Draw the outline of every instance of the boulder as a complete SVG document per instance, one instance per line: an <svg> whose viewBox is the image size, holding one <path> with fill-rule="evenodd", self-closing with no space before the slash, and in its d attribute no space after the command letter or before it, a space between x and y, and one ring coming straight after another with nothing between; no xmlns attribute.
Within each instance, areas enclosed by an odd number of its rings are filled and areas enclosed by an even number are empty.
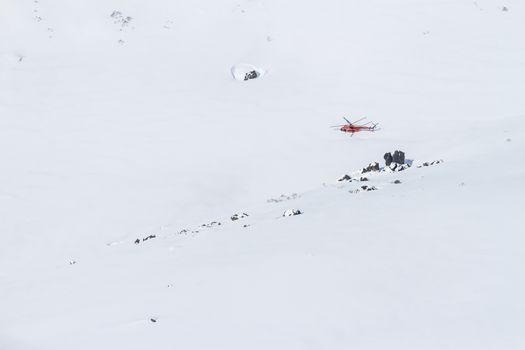
<svg viewBox="0 0 525 350"><path fill-rule="evenodd" d="M389 167L393 160L392 154L389 152L384 154L385 165Z"/></svg>
<svg viewBox="0 0 525 350"><path fill-rule="evenodd" d="M398 164L405 164L405 153L401 151L396 150L393 155L393 162L397 163Z"/></svg>

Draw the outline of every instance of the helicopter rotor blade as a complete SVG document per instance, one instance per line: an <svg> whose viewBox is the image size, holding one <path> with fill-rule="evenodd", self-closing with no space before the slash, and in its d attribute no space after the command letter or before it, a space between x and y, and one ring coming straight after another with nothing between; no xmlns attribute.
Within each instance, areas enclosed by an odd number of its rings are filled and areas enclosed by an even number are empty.
<svg viewBox="0 0 525 350"><path fill-rule="evenodd" d="M367 118L365 117L364 117L360 119L355 121L352 123L350 124L354 124L359 122Z"/></svg>

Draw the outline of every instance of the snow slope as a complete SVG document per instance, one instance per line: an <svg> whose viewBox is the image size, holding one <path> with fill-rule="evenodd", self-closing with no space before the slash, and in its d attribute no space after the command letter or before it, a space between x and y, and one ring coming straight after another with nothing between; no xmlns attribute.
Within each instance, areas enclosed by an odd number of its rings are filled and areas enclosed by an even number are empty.
<svg viewBox="0 0 525 350"><path fill-rule="evenodd" d="M5 0L0 4L0 319L0 349L108 349L181 348L192 349L520 349L524 347L524 224L521 216L524 192L525 101L522 97L525 79L525 4L519 1L372 0L368 1L208 1L204 2ZM403 149L415 163L444 158L443 164L369 176L377 191L350 193L364 183L337 183L339 176L355 171L395 149ZM365 116L381 125L381 132L350 137L327 127L341 122L341 116ZM245 82L232 78L232 66L249 63L265 71L262 78ZM301 209L303 215L283 218L281 213L290 208ZM294 193L299 198L275 203L266 200ZM228 217L244 211L250 216L233 222ZM199 226L214 221L222 222L209 228ZM157 237L133 244L150 234Z"/></svg>

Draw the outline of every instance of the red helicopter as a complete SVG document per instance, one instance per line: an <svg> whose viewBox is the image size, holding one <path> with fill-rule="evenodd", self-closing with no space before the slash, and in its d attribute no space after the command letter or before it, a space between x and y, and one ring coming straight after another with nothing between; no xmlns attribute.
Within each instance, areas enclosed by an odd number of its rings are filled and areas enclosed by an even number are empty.
<svg viewBox="0 0 525 350"><path fill-rule="evenodd" d="M360 125L356 125L356 122L357 123L367 118L365 117L360 119L354 122L350 122L348 119L343 117L343 119L348 123L343 125L331 126L334 128L339 128L340 131L350 133L352 137L354 133L362 131L368 131L373 132L379 130L376 128L378 124L376 123L368 122L364 124ZM371 124L373 125L368 125Z"/></svg>

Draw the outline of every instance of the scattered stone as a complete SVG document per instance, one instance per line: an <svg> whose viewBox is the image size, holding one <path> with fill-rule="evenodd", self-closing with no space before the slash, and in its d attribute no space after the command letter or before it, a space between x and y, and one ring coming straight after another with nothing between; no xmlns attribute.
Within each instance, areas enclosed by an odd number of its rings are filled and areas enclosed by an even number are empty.
<svg viewBox="0 0 525 350"><path fill-rule="evenodd" d="M285 217L294 216L303 214L300 210L296 209L289 209L285 211L282 216Z"/></svg>
<svg viewBox="0 0 525 350"><path fill-rule="evenodd" d="M372 163L371 163L366 167L361 170L362 175L363 173L379 171L380 170L379 163L375 162L374 162Z"/></svg>
<svg viewBox="0 0 525 350"><path fill-rule="evenodd" d="M393 180L393 184L399 184L403 183L399 180L397 178L394 182Z"/></svg>
<svg viewBox="0 0 525 350"><path fill-rule="evenodd" d="M70 260L69 263L69 265L73 265L77 263L76 262L75 260Z"/></svg>
<svg viewBox="0 0 525 350"><path fill-rule="evenodd" d="M296 199L300 197L297 193L293 193L290 195L285 195L283 194L281 195L277 198L272 198L267 200L267 203L277 203L290 200Z"/></svg>
<svg viewBox="0 0 525 350"><path fill-rule="evenodd" d="M134 244L138 244L142 242L147 241L147 240L156 238L156 235L149 235L143 238L142 239L138 238L134 241Z"/></svg>
<svg viewBox="0 0 525 350"><path fill-rule="evenodd" d="M365 192L378 190L379 189L374 186L370 186L364 185L354 190L350 190L349 193L354 193Z"/></svg>
<svg viewBox="0 0 525 350"><path fill-rule="evenodd" d="M503 12L507 12L508 10L509 9L505 6L503 6L502 9Z"/></svg>
<svg viewBox="0 0 525 350"><path fill-rule="evenodd" d="M158 320L154 318L150 318L150 321L154 323L158 322L156 321Z"/></svg>
<svg viewBox="0 0 525 350"><path fill-rule="evenodd" d="M131 21L132 21L132 17L128 16L124 16L122 12L116 10L111 13L110 17L114 19L114 23L116 24L120 24L121 28L122 27L128 26Z"/></svg>
<svg viewBox="0 0 525 350"><path fill-rule="evenodd" d="M216 226L220 226L221 224L220 222L216 221L212 221L212 222L205 224L200 225L200 227L211 228ZM192 231L193 234L195 232L196 233L200 231Z"/></svg>
<svg viewBox="0 0 525 350"><path fill-rule="evenodd" d="M243 227L244 228L250 227L252 225L246 224L244 224Z"/></svg>
<svg viewBox="0 0 525 350"><path fill-rule="evenodd" d="M236 221L240 219L242 219L249 216L247 213L244 213L240 214L235 214L230 217L230 218L232 221Z"/></svg>
<svg viewBox="0 0 525 350"><path fill-rule="evenodd" d="M431 162L425 162L418 166L418 168L425 167L427 167L433 165L439 164L445 162L442 160L435 160Z"/></svg>
<svg viewBox="0 0 525 350"><path fill-rule="evenodd" d="M507 138L506 140L507 142L511 142L511 138Z"/></svg>
<svg viewBox="0 0 525 350"><path fill-rule="evenodd" d="M364 182L365 181L369 181L368 178L364 177L360 177L360 180L358 181Z"/></svg>
<svg viewBox="0 0 525 350"><path fill-rule="evenodd" d="M150 235L146 237L141 240L144 241L151 239L156 238L156 235Z"/></svg>

